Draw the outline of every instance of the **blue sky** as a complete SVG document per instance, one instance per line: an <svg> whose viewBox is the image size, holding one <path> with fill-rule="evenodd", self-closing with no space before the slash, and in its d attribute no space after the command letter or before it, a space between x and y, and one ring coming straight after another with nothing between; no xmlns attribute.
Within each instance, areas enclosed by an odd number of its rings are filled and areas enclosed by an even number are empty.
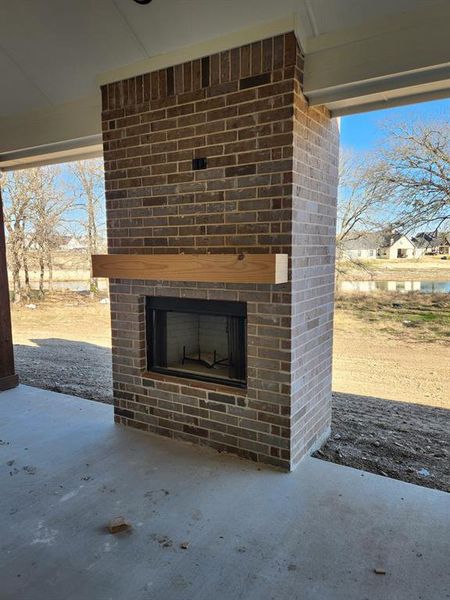
<svg viewBox="0 0 450 600"><path fill-rule="evenodd" d="M398 107L342 117L341 122L341 147L350 147L356 150L367 151L371 149L375 146L382 136L381 125L384 121L404 121L420 119L428 121L432 121L450 117L450 99L421 103L409 106Z"/></svg>
<svg viewBox="0 0 450 600"><path fill-rule="evenodd" d="M375 111L342 117L341 122L340 137L341 149L352 149L356 154L369 152L376 149L386 135L383 124L407 123L412 121L429 122L448 120L450 116L450 100L447 99ZM396 208L394 204L390 204L378 213L378 218L385 220L386 224L393 221L395 217ZM348 189L341 186L339 190L339 198L345 199Z"/></svg>

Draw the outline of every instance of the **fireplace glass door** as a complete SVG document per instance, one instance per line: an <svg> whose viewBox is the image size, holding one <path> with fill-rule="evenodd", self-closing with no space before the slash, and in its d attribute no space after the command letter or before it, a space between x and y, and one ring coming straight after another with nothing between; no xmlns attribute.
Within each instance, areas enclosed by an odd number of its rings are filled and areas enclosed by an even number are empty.
<svg viewBox="0 0 450 600"><path fill-rule="evenodd" d="M146 297L148 370L190 378L244 387L246 379L246 304L237 302L215 301L154 297Z"/></svg>

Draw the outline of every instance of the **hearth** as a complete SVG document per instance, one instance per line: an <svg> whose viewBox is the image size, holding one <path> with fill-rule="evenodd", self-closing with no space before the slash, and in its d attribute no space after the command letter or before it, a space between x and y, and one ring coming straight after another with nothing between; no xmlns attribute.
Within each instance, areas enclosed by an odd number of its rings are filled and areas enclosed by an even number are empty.
<svg viewBox="0 0 450 600"><path fill-rule="evenodd" d="M210 300L184 299L166 297L146 297L147 348L147 370L186 378L240 387L246 387L246 303Z"/></svg>

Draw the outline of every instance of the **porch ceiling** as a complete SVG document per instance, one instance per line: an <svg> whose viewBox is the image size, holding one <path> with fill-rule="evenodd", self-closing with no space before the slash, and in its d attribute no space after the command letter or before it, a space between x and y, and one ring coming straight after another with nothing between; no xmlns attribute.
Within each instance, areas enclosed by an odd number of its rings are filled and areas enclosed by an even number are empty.
<svg viewBox="0 0 450 600"><path fill-rule="evenodd" d="M39 155L50 155L73 148L100 144L99 84L129 76L294 29L305 51L305 90L312 104L325 104L336 114L376 108L382 103L402 103L449 95L450 77L448 36L450 29L450 4L445 0L339 0L223 0L217 3L206 0L156 0L143 7L130 0L79 0L75 3L56 0L37 0L33 2L3 2L0 7L0 68L2 87L0 98L0 167L12 168L17 164L24 166L27 155L33 163ZM16 152L20 153L21 163L15 163Z"/></svg>

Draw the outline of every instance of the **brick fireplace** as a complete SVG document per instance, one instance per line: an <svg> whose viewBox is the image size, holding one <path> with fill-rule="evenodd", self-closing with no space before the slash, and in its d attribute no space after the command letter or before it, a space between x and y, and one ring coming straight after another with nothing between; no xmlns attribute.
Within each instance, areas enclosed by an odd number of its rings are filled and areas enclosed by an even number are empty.
<svg viewBox="0 0 450 600"><path fill-rule="evenodd" d="M102 87L104 144L109 254L145 255L182 254L240 255L284 253L289 255L289 282L278 284L180 281L110 278L115 416L116 422L149 432L201 444L292 470L302 457L320 445L329 434L331 410L331 376L338 137L337 124L324 108L310 108L302 93L302 54L293 32ZM183 311L180 300L210 302L210 322L197 316L202 310ZM218 305L245 316L245 343L237 344L236 323ZM169 306L158 334L149 326L149 316ZM231 366L238 360L237 345L245 355L245 370ZM166 332L164 345L160 347L161 331ZM213 342L204 336L213 331ZM213 364L219 359L226 368Z"/></svg>
<svg viewBox="0 0 450 600"><path fill-rule="evenodd" d="M146 297L146 318L147 366L149 372L161 373L198 381L211 382L236 387L246 388L247 350L246 303L215 300L165 297Z"/></svg>

